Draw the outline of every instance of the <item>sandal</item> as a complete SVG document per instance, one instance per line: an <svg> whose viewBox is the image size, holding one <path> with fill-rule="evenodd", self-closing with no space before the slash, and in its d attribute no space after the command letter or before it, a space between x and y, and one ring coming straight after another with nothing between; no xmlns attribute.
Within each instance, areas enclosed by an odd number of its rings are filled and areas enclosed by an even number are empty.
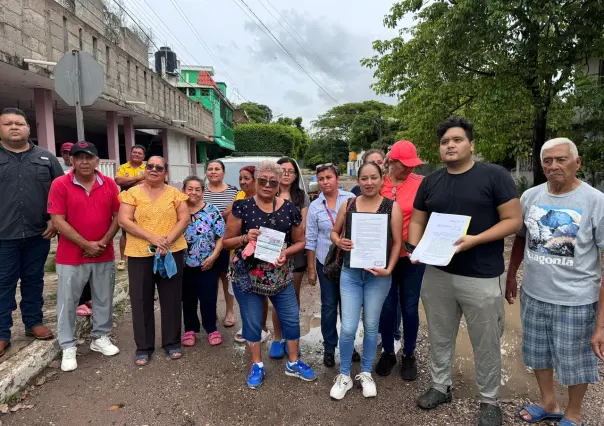
<svg viewBox="0 0 604 426"><path fill-rule="evenodd" d="M230 318L226 316L225 317L223 323L224 327L229 328L234 326L235 325L235 321L233 317L231 316Z"/></svg>
<svg viewBox="0 0 604 426"><path fill-rule="evenodd" d="M172 349L167 352L170 359L175 360L177 360L181 358L182 356L182 350L179 348L175 349Z"/></svg>
<svg viewBox="0 0 604 426"><path fill-rule="evenodd" d="M221 344L223 341L222 337L218 331L216 331L209 334L208 335L208 340L210 344L210 345L215 346Z"/></svg>
<svg viewBox="0 0 604 426"><path fill-rule="evenodd" d="M181 341L183 345L183 346L190 347L194 346L196 342L196 336L194 331L188 331L183 334Z"/></svg>
<svg viewBox="0 0 604 426"><path fill-rule="evenodd" d="M564 414L561 412L557 413L553 413L547 412L544 408L537 404L533 404L524 407L518 410L518 415L520 419L527 423L535 423L540 422L547 419L556 420L562 419ZM522 410L524 410L531 416L530 420L525 419L522 414Z"/></svg>
<svg viewBox="0 0 604 426"><path fill-rule="evenodd" d="M85 304L81 304L76 310L76 315L78 316L87 317L92 315L92 310Z"/></svg>
<svg viewBox="0 0 604 426"><path fill-rule="evenodd" d="M147 354L143 354L141 355L137 355L135 361L135 365L140 367L145 366L148 364L149 360L149 355Z"/></svg>
<svg viewBox="0 0 604 426"><path fill-rule="evenodd" d="M558 424L558 426L586 426L585 422L580 425L573 421L567 418L562 418L562 419Z"/></svg>
<svg viewBox="0 0 604 426"><path fill-rule="evenodd" d="M244 339L242 333L242 329L239 329L234 338L235 341L239 343L245 343L246 341L245 337Z"/></svg>
<svg viewBox="0 0 604 426"><path fill-rule="evenodd" d="M126 270L126 262L122 260L118 261L116 269L119 271L123 271Z"/></svg>

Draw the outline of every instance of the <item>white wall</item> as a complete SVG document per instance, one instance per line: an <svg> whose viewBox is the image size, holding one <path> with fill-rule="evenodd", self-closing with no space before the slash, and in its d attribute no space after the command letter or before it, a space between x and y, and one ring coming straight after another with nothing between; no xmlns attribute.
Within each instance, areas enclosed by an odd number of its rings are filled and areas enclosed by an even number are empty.
<svg viewBox="0 0 604 426"><path fill-rule="evenodd" d="M169 173L169 180L172 185L178 185L183 182L186 177L190 175L191 171L190 154L190 138L186 135L170 130L168 130L168 151Z"/></svg>

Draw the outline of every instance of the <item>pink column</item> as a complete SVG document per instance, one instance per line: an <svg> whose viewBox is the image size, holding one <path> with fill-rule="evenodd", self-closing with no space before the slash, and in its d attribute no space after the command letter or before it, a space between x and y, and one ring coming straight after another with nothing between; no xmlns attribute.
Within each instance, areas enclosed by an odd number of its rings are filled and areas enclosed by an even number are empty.
<svg viewBox="0 0 604 426"><path fill-rule="evenodd" d="M109 159L115 161L115 171L120 164L119 151L119 142L118 125L117 112L113 111L106 111L107 130L108 152Z"/></svg>
<svg viewBox="0 0 604 426"><path fill-rule="evenodd" d="M169 162L168 147L168 129L164 129L163 131L162 129L162 155L166 162Z"/></svg>
<svg viewBox="0 0 604 426"><path fill-rule="evenodd" d="M48 150L56 156L56 151L54 127L52 100L52 90L37 88L34 91L34 97L36 120L38 142L39 146Z"/></svg>
<svg viewBox="0 0 604 426"><path fill-rule="evenodd" d="M133 118L128 116L124 117L124 127L125 145L126 153L130 153L132 148L135 143L134 129L133 124Z"/></svg>
<svg viewBox="0 0 604 426"><path fill-rule="evenodd" d="M190 151L191 171L191 175L196 175L197 171L196 169L197 161L196 138L190 138Z"/></svg>

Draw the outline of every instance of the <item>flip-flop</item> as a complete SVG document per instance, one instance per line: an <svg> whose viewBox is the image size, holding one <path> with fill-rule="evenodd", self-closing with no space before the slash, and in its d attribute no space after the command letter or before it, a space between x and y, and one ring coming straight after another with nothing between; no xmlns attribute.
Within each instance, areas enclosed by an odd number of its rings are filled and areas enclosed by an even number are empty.
<svg viewBox="0 0 604 426"><path fill-rule="evenodd" d="M92 310L85 304L81 304L76 310L76 315L79 316L85 317L93 315L92 314Z"/></svg>
<svg viewBox="0 0 604 426"><path fill-rule="evenodd" d="M223 341L222 337L218 331L216 331L209 334L208 335L208 340L210 344L210 345L215 346L221 344Z"/></svg>
<svg viewBox="0 0 604 426"><path fill-rule="evenodd" d="M223 322L224 327L229 328L234 326L235 324L235 323L234 319L227 319L226 316Z"/></svg>
<svg viewBox="0 0 604 426"><path fill-rule="evenodd" d="M126 270L126 262L121 260L119 261L118 261L116 269L119 271L123 271Z"/></svg>
<svg viewBox="0 0 604 426"><path fill-rule="evenodd" d="M137 355L135 359L135 365L140 367L145 366L148 364L149 360L149 355L147 354L143 354L141 355Z"/></svg>
<svg viewBox="0 0 604 426"><path fill-rule="evenodd" d="M234 338L235 341L239 343L245 343L246 341L245 337L244 339L242 333L242 329L239 329Z"/></svg>
<svg viewBox="0 0 604 426"><path fill-rule="evenodd" d="M179 347L178 349L172 349L167 352L170 359L175 360L177 360L181 358L182 356L182 351Z"/></svg>
<svg viewBox="0 0 604 426"><path fill-rule="evenodd" d="M184 333L181 339L183 346L190 347L194 346L196 342L196 336L194 331L189 331Z"/></svg>
<svg viewBox="0 0 604 426"><path fill-rule="evenodd" d="M535 423L543 421L548 419L555 420L562 419L564 414L562 412L558 413L552 413L548 412L542 407L536 404L523 407L518 410L518 415L520 419L527 423ZM531 416L531 420L526 420L521 413L522 410L524 410ZM566 426L571 426L570 424Z"/></svg>
<svg viewBox="0 0 604 426"><path fill-rule="evenodd" d="M586 426L585 422L580 425L575 422L574 422L567 418L563 418L558 424L558 426Z"/></svg>

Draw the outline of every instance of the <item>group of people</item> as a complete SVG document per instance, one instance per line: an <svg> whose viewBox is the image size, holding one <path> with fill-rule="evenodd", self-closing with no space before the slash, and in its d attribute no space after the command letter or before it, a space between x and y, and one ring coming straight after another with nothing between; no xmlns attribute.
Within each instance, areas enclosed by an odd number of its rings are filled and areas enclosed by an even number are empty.
<svg viewBox="0 0 604 426"><path fill-rule="evenodd" d="M168 164L161 156L145 159L145 147L133 146L128 163L121 166L114 180L99 173L97 148L84 140L68 147L65 170L51 153L30 143L26 115L11 107L0 114L0 195L5 201L0 208L0 357L9 347L17 281L21 280L21 312L27 333L41 340L54 337L42 319L44 265L53 236L60 234L56 257L58 279L58 331L65 372L76 368L75 318L83 289L89 284L93 325L91 349L110 356L120 351L110 340L115 272L114 237L121 227L123 252L116 267L128 270L137 366L148 365L155 348L154 293L159 292L162 348L172 360L183 357L182 346L194 346L202 325L210 346L224 342L217 326L218 281L222 281L226 303L225 328L235 325L234 298L238 302L242 325L235 338L248 344L252 363L247 379L249 388L258 388L266 378L261 345L270 336L267 325L269 300L273 307L270 358L286 358L284 374L312 382L318 376L301 360L299 311L301 278L306 271L310 285L320 284L324 366L335 367L335 348L340 347L340 366L329 395L340 401L353 386L352 361L361 361L357 379L366 398L378 395L372 371L380 333L383 350L374 372L387 377L398 362L395 341L403 339L400 373L404 380L416 380L418 372L415 350L419 326L418 307L420 296L426 313L430 346L430 387L416 400L420 408L431 409L452 400L452 368L461 316L465 317L475 359L476 379L481 398L479 426L502 425L502 413L498 405L501 383L501 339L505 323L504 298L512 305L520 292L523 336L522 353L525 364L534 370L541 392L542 401L521 408L517 415L528 423L557 418L562 426L581 425L581 404L588 385L598 380L598 358L604 360L604 294L599 253L604 247L604 195L576 177L582 161L573 142L562 138L550 140L541 148L541 162L548 182L526 191L519 200L511 174L499 166L475 161L473 129L469 121L455 116L438 125L437 135L443 167L425 178L413 172L422 163L412 142L399 141L387 152L368 150L358 171L356 194L339 189L339 169L329 162L315 168L321 194L311 204L300 185L301 173L295 160L285 157L276 162L267 161L240 169L240 190L223 182L225 167L218 159L208 162L205 179L190 175L179 190L167 184ZM456 242L455 255L447 266L423 265L411 259L433 212L472 217L466 234ZM352 214L384 214L388 221L386 264L379 268L351 268ZM281 254L273 264L254 257L261 226L285 234ZM556 400L553 371L569 390L569 404L563 413ZM325 276L326 261L334 249L341 268L336 283ZM503 253L505 236L516 235L506 279ZM360 318L364 327L362 355L353 346ZM518 291L516 272L524 260L523 287ZM338 314L341 319L340 336L337 330Z"/></svg>

